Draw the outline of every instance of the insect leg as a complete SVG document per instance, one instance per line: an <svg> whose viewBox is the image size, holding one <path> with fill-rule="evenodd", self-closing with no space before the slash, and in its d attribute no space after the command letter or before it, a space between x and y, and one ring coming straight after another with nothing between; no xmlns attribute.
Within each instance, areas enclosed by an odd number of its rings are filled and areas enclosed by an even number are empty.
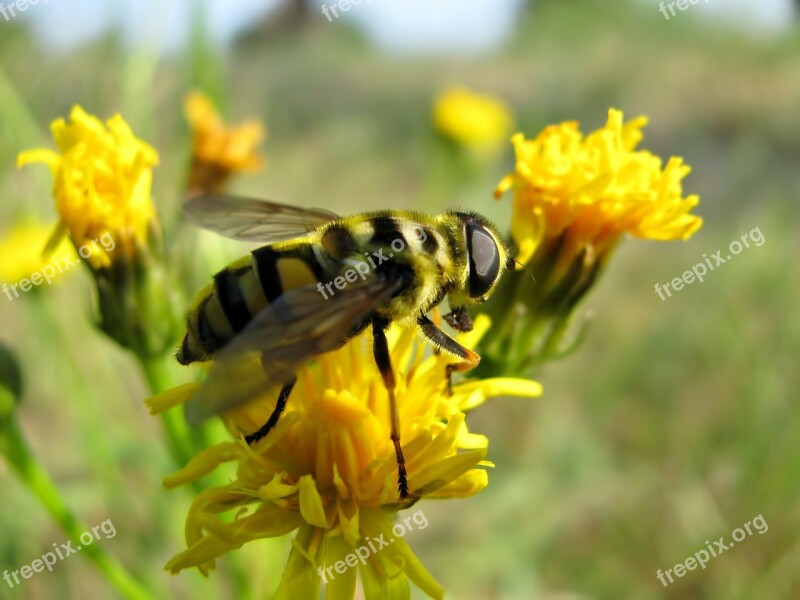
<svg viewBox="0 0 800 600"><path fill-rule="evenodd" d="M435 306L432 312L433 316L433 321L436 327L441 327L442 320L442 316L438 306ZM437 345L433 349L433 353L438 356L441 352L441 350ZM449 315L444 317L446 320Z"/></svg>
<svg viewBox="0 0 800 600"><path fill-rule="evenodd" d="M266 423L255 432L245 436L246 443L250 445L260 440L264 437L274 428L285 409L289 397L293 388L296 383L296 377L283 386L281 390L274 409Z"/></svg>
<svg viewBox="0 0 800 600"><path fill-rule="evenodd" d="M405 461L400 443L399 422L395 394L395 387L396 383L391 361L385 332L388 322L378 319L374 319L373 324L374 357L388 392L391 424L391 432L390 437L393 442L398 466L398 489L401 498L409 498L407 471Z"/></svg>
<svg viewBox="0 0 800 600"><path fill-rule="evenodd" d="M451 312L444 316L444 320L457 331L462 332L468 332L473 330L473 322L465 307L452 310ZM439 323L434 323L439 327Z"/></svg>
<svg viewBox="0 0 800 600"><path fill-rule="evenodd" d="M446 371L448 388L448 392L452 395L452 373L455 371L461 372L471 369L478 365L480 358L478 354L466 348L453 339L446 333L437 327L426 315L420 315L417 321L424 336L436 346L454 355L463 361L446 365Z"/></svg>

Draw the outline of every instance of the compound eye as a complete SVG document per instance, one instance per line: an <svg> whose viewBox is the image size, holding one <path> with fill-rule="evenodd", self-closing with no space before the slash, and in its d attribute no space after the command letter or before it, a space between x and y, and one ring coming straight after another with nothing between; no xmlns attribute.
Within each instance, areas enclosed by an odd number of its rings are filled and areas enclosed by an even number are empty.
<svg viewBox="0 0 800 600"><path fill-rule="evenodd" d="M478 225L467 225L466 229L469 260L469 294L471 298L479 298L483 296L491 289L499 274L500 262L499 250L492 236L482 227Z"/></svg>

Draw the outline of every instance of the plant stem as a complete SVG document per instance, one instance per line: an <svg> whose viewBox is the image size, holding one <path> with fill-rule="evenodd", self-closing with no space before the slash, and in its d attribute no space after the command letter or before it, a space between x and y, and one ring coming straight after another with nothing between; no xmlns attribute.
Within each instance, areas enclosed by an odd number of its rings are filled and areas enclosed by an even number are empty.
<svg viewBox="0 0 800 600"><path fill-rule="evenodd" d="M44 506L48 512L70 537L73 541L79 540L81 535L90 529L79 522L67 506L54 483L33 454L15 419L11 417L1 425L0 445L10 464ZM85 544L80 548L96 565L122 597L133 600L149 600L154 597L118 562L97 544Z"/></svg>
<svg viewBox="0 0 800 600"><path fill-rule="evenodd" d="M176 407L163 412L160 416L167 435L169 447L174 459L183 468L195 454L188 429L180 413L180 407ZM175 386L176 382L170 373L164 359L149 359L139 358L141 365L149 386L151 394L155 395Z"/></svg>

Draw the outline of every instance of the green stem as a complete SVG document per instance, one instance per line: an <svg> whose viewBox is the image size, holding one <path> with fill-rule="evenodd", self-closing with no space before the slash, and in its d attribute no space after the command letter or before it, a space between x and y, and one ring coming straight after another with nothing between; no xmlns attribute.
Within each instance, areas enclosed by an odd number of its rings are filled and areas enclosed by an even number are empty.
<svg viewBox="0 0 800 600"><path fill-rule="evenodd" d="M182 417L180 406L161 413L162 422L166 431L173 456L183 467L195 454L195 447L204 448L211 445L209 430L205 428L200 428L192 435ZM156 394L177 385L165 359L149 359L139 358L152 394ZM252 592L248 587L249 578L247 573L237 561L231 560L229 567L237 598L247 598L252 597ZM189 484L195 494L200 494L204 488L196 479ZM221 473L216 473L212 477L219 478L218 485L224 484Z"/></svg>
<svg viewBox="0 0 800 600"><path fill-rule="evenodd" d="M12 417L2 424L2 434L0 444L11 465L21 478L41 502L49 513L61 526L73 541L79 539L81 535L90 529L79 522L63 500L55 484L33 454L15 419ZM135 600L149 600L154 597L118 562L110 555L105 552L99 544L83 545L81 549L96 565L122 597Z"/></svg>
<svg viewBox="0 0 800 600"><path fill-rule="evenodd" d="M181 407L175 407L159 414L167 437L170 453L180 468L184 467L196 455L198 451L211 445L207 429L203 427L194 433L189 430L183 417ZM165 358L155 359L140 358L139 360L148 383L151 394L154 395L179 385ZM195 494L201 493L204 489L200 482L195 480L188 485Z"/></svg>
<svg viewBox="0 0 800 600"><path fill-rule="evenodd" d="M514 322L519 318L516 310L517 282L511 275L506 281L502 282L499 290L489 301L489 306L483 311L490 317L492 325L480 344L488 354L494 357L506 357L506 351L504 347L513 327Z"/></svg>
<svg viewBox="0 0 800 600"><path fill-rule="evenodd" d="M182 417L179 406L160 413L161 418L168 440L169 447L174 459L178 462L181 467L185 466L195 454L188 429ZM164 359L151 359L139 358L140 362L149 386L151 394L155 395L177 385Z"/></svg>

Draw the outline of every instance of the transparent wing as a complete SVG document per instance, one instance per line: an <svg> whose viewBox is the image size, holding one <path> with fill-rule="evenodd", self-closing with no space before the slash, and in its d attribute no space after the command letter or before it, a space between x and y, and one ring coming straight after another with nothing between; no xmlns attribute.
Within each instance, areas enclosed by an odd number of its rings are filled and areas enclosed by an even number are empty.
<svg viewBox="0 0 800 600"><path fill-rule="evenodd" d="M352 283L325 299L316 286L310 285L286 293L273 304L262 311L215 357L215 363L206 380L186 406L187 421L194 424L247 403L267 391L269 386L289 382L296 371L315 356L341 347L350 333L366 320L375 309L383 305L402 285L401 281L388 282L375 277Z"/></svg>
<svg viewBox="0 0 800 600"><path fill-rule="evenodd" d="M338 218L337 214L321 209L305 209L281 204L265 200L225 195L207 194L189 199L183 206L183 213L191 223L237 240L270 243L300 237L322 225Z"/></svg>

